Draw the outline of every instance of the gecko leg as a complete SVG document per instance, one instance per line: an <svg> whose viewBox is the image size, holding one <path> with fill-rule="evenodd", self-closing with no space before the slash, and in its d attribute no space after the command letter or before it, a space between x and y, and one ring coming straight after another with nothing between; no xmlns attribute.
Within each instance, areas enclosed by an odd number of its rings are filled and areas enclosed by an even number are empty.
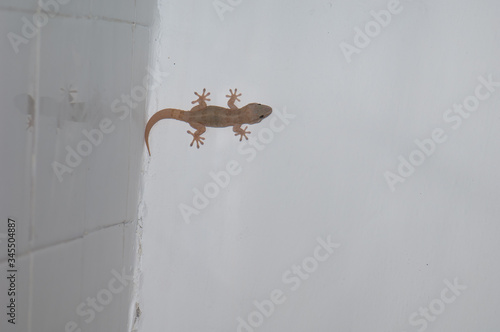
<svg viewBox="0 0 500 332"><path fill-rule="evenodd" d="M242 140L244 136L247 141L248 139L248 138L246 134L250 134L251 132L245 130L249 127L247 125L245 128L241 128L238 124L238 126L233 126L233 131L235 132L235 136L241 135L240 136L240 143Z"/></svg>
<svg viewBox="0 0 500 332"><path fill-rule="evenodd" d="M206 89L204 88L202 93L201 95L196 92L193 93L200 98L197 99L197 100L192 101L192 104L198 103L198 105L194 106L191 110L191 111L195 111L207 107L206 101L210 101L212 99L206 98L210 95L210 91L206 94L205 95Z"/></svg>
<svg viewBox="0 0 500 332"><path fill-rule="evenodd" d="M203 125L196 123L188 123L196 130L194 133L188 130L187 133L191 134L193 136L193 140L190 144L191 147L196 141L197 147L199 150L200 144L202 145L204 144L203 140L205 140L205 138L201 136L206 130L206 127Z"/></svg>
<svg viewBox="0 0 500 332"><path fill-rule="evenodd" d="M239 97L243 94L237 94L237 90L236 88L233 93L232 89L230 89L230 95L227 95L225 96L229 98L228 103L227 103L230 109L235 110L239 108L235 105L235 101L240 101Z"/></svg>

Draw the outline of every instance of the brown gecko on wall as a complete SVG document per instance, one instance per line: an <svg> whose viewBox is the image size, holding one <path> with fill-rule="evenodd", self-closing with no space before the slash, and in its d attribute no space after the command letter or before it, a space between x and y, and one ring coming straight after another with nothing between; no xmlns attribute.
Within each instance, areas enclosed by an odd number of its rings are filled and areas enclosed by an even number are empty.
<svg viewBox="0 0 500 332"><path fill-rule="evenodd" d="M199 103L189 111L185 111L178 109L164 109L159 111L152 116L147 123L145 131L145 140L149 155L151 156L148 139L152 126L162 119L174 119L186 122L193 128L197 130L194 133L190 131L186 131L194 137L190 145L192 147L195 141L198 148L204 144L202 134L206 131L206 127L225 127L232 126L236 136L240 135L240 142L244 137L248 140L247 134L252 133L245 130L249 127L241 128L242 124L257 124L272 113L272 108L268 106L256 103L251 103L239 109L235 104L235 101L239 101L241 94L237 94L237 88L234 92L230 88L230 95L225 96L229 98L228 103L229 108L214 106L208 106L205 102L211 100L207 98L211 93L205 94L206 90L204 88L202 94L195 93L199 98L191 103Z"/></svg>

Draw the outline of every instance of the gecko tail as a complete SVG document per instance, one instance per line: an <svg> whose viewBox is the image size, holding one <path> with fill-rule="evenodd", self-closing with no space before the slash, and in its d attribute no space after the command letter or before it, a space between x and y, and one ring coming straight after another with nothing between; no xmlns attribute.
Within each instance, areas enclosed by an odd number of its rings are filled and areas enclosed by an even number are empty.
<svg viewBox="0 0 500 332"><path fill-rule="evenodd" d="M146 125L145 132L145 141L148 151L149 156L151 156L148 137L149 139L149 134L153 126L159 121L165 119L174 119L181 120L182 118L182 113L184 113L185 112L180 110L174 109L164 109L155 113L148 121Z"/></svg>

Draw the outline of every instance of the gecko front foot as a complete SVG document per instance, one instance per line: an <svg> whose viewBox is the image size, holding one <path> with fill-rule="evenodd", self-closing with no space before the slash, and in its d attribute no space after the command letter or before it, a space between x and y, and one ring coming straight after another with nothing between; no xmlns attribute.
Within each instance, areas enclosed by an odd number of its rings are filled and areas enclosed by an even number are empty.
<svg viewBox="0 0 500 332"><path fill-rule="evenodd" d="M239 97L243 94L239 93L241 94L237 94L237 89L234 90L234 93L231 88L230 91L230 95L227 95L225 96L229 98L228 103L228 105L230 109L237 109L239 108L235 105L235 101L240 101Z"/></svg>
<svg viewBox="0 0 500 332"><path fill-rule="evenodd" d="M202 141L206 139L200 135L202 134L197 132L194 133L188 130L187 132L193 136L193 139L191 143L190 144L191 148L193 145L195 141L197 145L198 150L199 148L201 143L202 146L205 143Z"/></svg>
<svg viewBox="0 0 500 332"><path fill-rule="evenodd" d="M244 136L247 141L248 139L247 134L250 134L251 132L245 130L249 127L247 126L244 128L239 127L237 128L233 128L234 133L235 131L235 136L241 135L240 136L240 143L242 140Z"/></svg>
<svg viewBox="0 0 500 332"><path fill-rule="evenodd" d="M230 93L230 95L226 95L226 97L230 98L230 100L235 101L240 101L239 97L243 95L241 94L242 93L238 94L237 93L237 89L235 89L233 93L232 89L229 89Z"/></svg>

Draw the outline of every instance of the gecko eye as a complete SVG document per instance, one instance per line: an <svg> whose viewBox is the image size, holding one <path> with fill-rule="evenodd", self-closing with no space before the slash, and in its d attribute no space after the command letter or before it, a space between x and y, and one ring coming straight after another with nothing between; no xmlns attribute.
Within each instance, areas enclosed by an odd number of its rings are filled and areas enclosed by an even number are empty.
<svg viewBox="0 0 500 332"><path fill-rule="evenodd" d="M264 115L262 115L258 118L262 118L260 119L264 118Z"/></svg>

